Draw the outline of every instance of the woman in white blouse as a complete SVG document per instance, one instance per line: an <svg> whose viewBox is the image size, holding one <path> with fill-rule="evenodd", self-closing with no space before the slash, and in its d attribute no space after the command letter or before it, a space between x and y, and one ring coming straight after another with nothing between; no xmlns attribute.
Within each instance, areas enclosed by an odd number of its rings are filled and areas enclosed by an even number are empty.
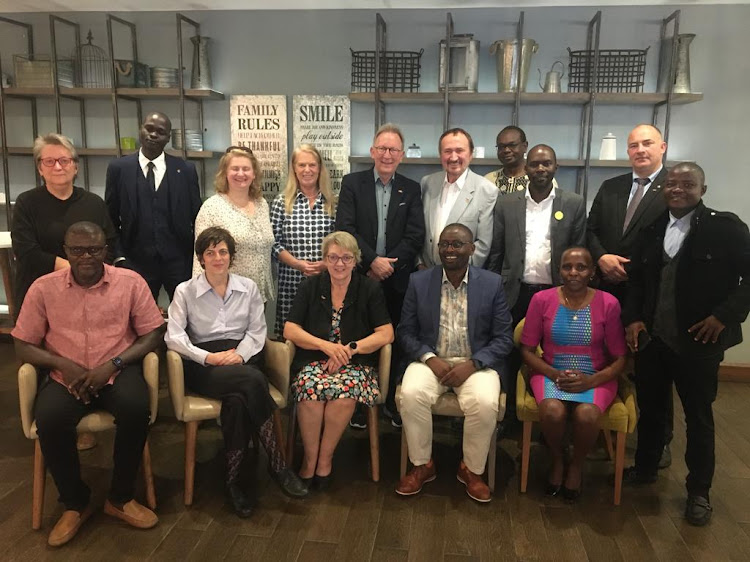
<svg viewBox="0 0 750 562"><path fill-rule="evenodd" d="M185 384L190 391L222 401L221 417L226 456L226 490L228 502L239 517L250 517L253 505L240 485L240 471L253 430L257 431L268 456L271 474L285 493L293 497L307 496L307 489L292 470L285 463L280 444L276 441L272 415L275 405L269 393L268 381L262 371L261 353L265 344L266 328L263 303L257 285L251 280L228 272L236 256L234 239L226 229L210 226L198 236L195 246L196 256L204 272L178 285L170 306L168 328L165 340L168 348L180 354L183 359Z"/></svg>
<svg viewBox="0 0 750 562"><path fill-rule="evenodd" d="M205 201L198 214L195 223L196 238L205 229L211 226L223 227L231 233L236 242L236 255L232 268L232 272L255 281L259 289L264 303L275 298L275 292L271 270L271 252L274 241L274 237L270 222L268 202L262 197L261 186L261 171L257 160L249 148L234 146L228 148L225 154L220 160L214 183L216 194ZM197 258L193 259L193 277L201 273L201 267Z"/></svg>

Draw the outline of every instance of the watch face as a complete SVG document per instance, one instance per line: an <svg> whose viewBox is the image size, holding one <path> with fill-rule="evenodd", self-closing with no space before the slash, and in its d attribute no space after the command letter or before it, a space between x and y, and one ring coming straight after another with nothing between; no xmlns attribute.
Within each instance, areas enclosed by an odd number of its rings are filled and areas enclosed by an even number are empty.
<svg viewBox="0 0 750 562"><path fill-rule="evenodd" d="M356 350L357 348L357 342L355 341L353 341L348 344L350 348Z"/></svg>

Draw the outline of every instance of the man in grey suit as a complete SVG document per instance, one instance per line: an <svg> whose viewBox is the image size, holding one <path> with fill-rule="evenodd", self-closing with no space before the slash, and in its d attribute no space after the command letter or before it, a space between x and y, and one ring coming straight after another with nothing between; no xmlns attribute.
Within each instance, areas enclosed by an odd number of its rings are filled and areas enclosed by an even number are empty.
<svg viewBox="0 0 750 562"><path fill-rule="evenodd" d="M498 198L494 212L494 234L486 268L502 274L506 296L511 312L514 327L525 317L530 300L536 292L561 284L559 269L562 254L568 247L584 245L586 232L586 213L585 202L580 195L553 187L553 179L558 168L555 151L547 145L536 145L527 154L526 171L529 178L528 189ZM508 413L515 407L515 379L520 362L520 355L516 351L509 356L509 367L506 380L501 383L508 393ZM515 417L506 415L506 420Z"/></svg>
<svg viewBox="0 0 750 562"><path fill-rule="evenodd" d="M475 251L471 259L471 265L482 268L488 255L492 239L492 213L498 194L497 188L489 181L473 172L469 168L474 147L473 141L468 132L458 127L445 131L441 136L439 142L440 155L443 171L425 176L421 181L422 197L425 221L425 241L418 263L420 270L441 264L437 246L440 234L446 225L456 223L464 224L474 235Z"/></svg>

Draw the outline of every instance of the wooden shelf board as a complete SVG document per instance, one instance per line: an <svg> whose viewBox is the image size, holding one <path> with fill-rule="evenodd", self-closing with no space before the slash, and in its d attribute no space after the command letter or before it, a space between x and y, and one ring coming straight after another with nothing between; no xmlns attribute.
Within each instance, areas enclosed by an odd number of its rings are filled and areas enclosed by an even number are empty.
<svg viewBox="0 0 750 562"><path fill-rule="evenodd" d="M138 98L167 98L179 99L179 90L175 88L117 88L117 95ZM60 94L64 96L98 98L106 98L111 96L111 88L66 88L60 87ZM54 88L5 88L3 92L9 96L26 97L54 97ZM225 99L224 94L215 90L185 89L185 97L193 99L201 99L220 100Z"/></svg>

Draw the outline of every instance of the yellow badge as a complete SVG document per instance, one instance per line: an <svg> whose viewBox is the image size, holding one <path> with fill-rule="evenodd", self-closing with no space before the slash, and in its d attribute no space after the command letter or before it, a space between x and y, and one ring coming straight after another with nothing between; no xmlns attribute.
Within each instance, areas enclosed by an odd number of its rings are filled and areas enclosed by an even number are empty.
<svg viewBox="0 0 750 562"><path fill-rule="evenodd" d="M564 215L562 211L557 211L556 213L555 211L554 217L556 220L561 221L564 217Z"/></svg>

